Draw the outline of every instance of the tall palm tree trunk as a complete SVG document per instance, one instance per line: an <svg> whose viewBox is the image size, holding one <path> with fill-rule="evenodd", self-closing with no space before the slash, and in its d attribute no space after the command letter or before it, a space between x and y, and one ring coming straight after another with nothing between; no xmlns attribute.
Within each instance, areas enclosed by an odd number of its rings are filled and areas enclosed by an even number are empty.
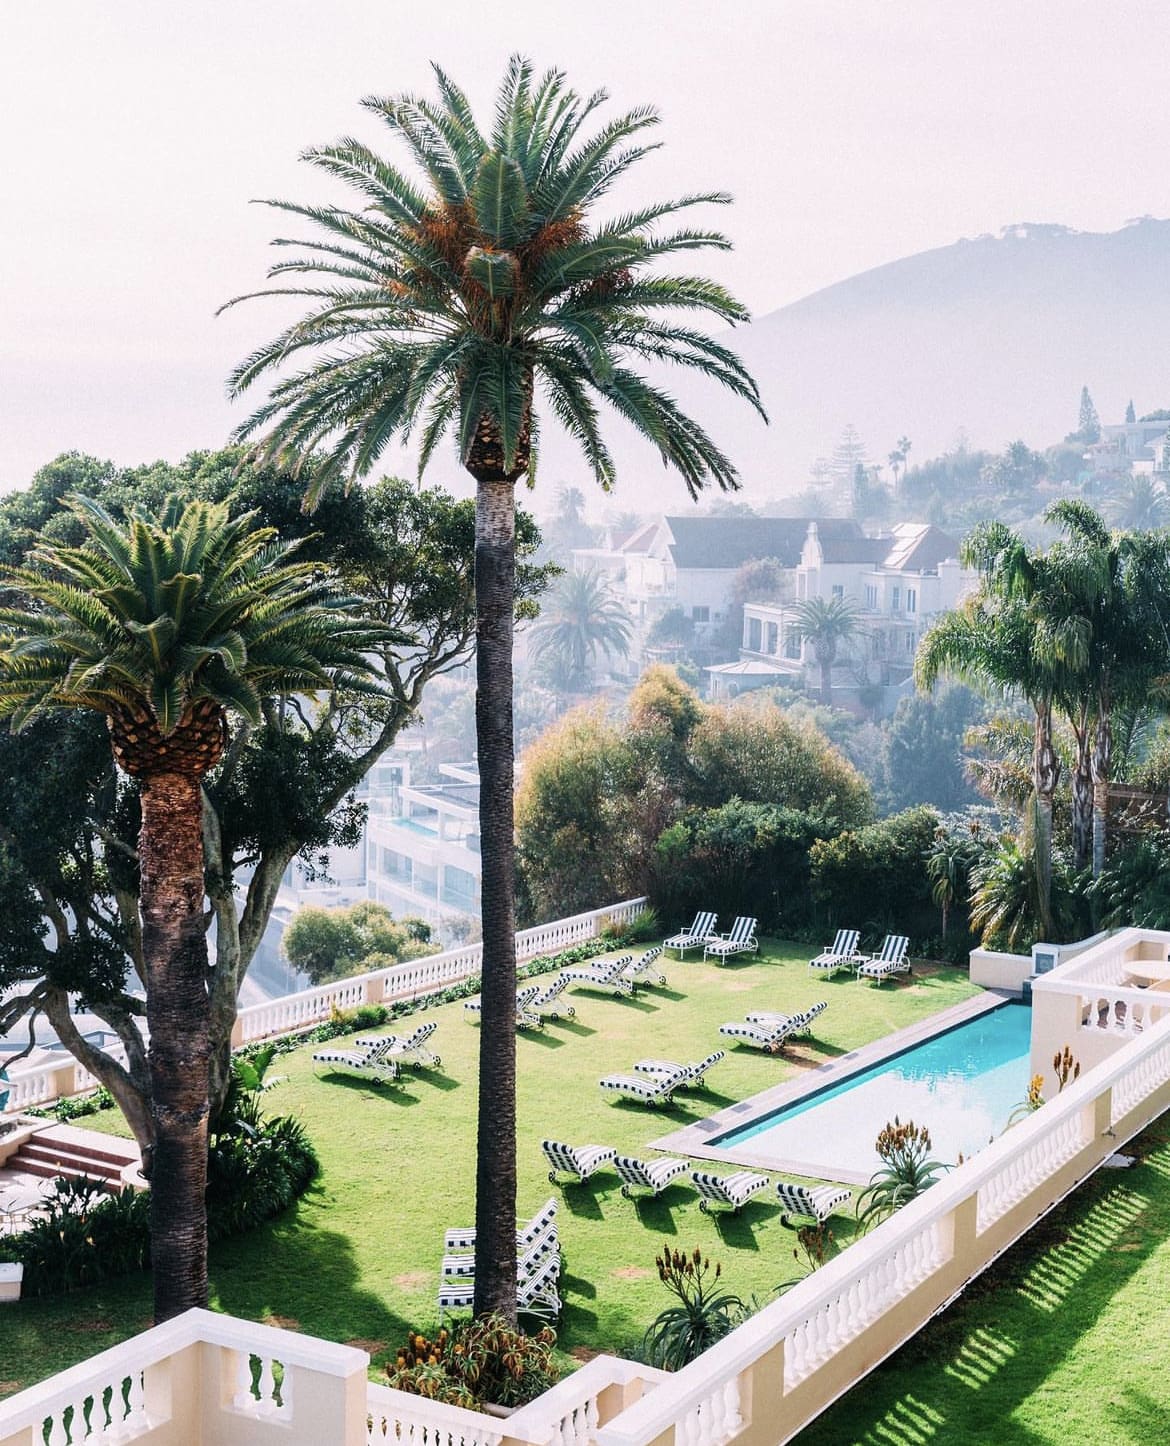
<svg viewBox="0 0 1170 1446"><path fill-rule="evenodd" d="M477 677L476 724L480 788L483 954L477 1133L475 1316L496 1310L516 1322L516 1103L514 848L513 805L513 630L515 579L515 509L513 480L479 480L477 488L475 560Z"/></svg>
<svg viewBox="0 0 1170 1446"><path fill-rule="evenodd" d="M1072 721L1076 744L1076 755L1071 783L1072 807L1072 830L1074 865L1077 870L1086 869L1090 864L1093 846L1093 829L1094 793L1092 762L1092 721L1081 709L1080 716Z"/></svg>
<svg viewBox="0 0 1170 1446"><path fill-rule="evenodd" d="M142 776L142 820L139 840L143 953L147 969L147 1014L155 1144L149 1164L155 1320L157 1324L192 1307L206 1307L208 1298L205 1204L209 1113L210 1005L206 937L203 924L204 872L199 775L154 771Z"/></svg>
<svg viewBox="0 0 1170 1446"><path fill-rule="evenodd" d="M1060 763L1053 746L1052 735L1052 699L1041 699L1036 705L1033 764L1033 779L1035 799L1035 859L1040 920L1046 938L1050 938L1053 931L1051 900L1054 796L1059 779Z"/></svg>
<svg viewBox="0 0 1170 1446"><path fill-rule="evenodd" d="M1098 718L1092 755L1092 781L1093 799L1092 822L1092 855L1093 877L1099 877L1104 867L1106 854L1108 793L1112 761L1112 730L1107 698L1103 698Z"/></svg>

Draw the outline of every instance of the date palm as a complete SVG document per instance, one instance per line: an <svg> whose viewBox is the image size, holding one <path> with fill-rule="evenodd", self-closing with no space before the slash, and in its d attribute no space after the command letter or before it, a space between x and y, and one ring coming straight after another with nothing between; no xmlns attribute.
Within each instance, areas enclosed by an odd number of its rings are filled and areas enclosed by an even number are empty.
<svg viewBox="0 0 1170 1446"><path fill-rule="evenodd" d="M570 691L583 689L587 683L591 667L601 652L624 658L628 656L632 634L632 624L624 608L603 576L595 569L566 574L553 591L539 621L532 630L533 650L537 658L548 661Z"/></svg>
<svg viewBox="0 0 1170 1446"><path fill-rule="evenodd" d="M49 711L87 709L105 715L115 760L140 785L141 815L138 856L153 1133L144 1166L151 1181L151 1227L156 1321L207 1303L206 1180L209 1077L209 974L203 907L202 781L226 748L230 713L259 724L265 696L371 685L361 651L375 633L356 620L313 564L293 562L272 529L254 529L250 513L231 519L225 505L170 502L157 518L137 511L121 524L95 502L75 495L67 502L84 533L82 546L42 545L31 551L24 566L0 574L9 605L0 610L0 712L16 730Z"/></svg>
<svg viewBox="0 0 1170 1446"><path fill-rule="evenodd" d="M278 278L308 277L274 289L306 300L308 312L248 358L232 376L236 393L270 379L270 395L238 430L266 458L296 464L314 454L322 460L312 488L368 474L391 442L417 435L421 470L447 435L476 484L477 718L483 875L483 994L477 1152L475 1312L515 1314L515 1115L512 664L515 483L533 472L539 421L550 417L573 437L597 482L609 489L615 466L602 434L600 403L633 426L681 476L692 497L708 485L736 487L736 468L711 438L640 365L663 363L701 372L762 412L755 383L734 353L681 318L703 313L723 324L746 320L746 310L723 287L698 276L661 274L661 260L730 244L717 231L669 226L673 217L701 203L725 203L722 193L697 193L596 216L615 184L653 148L645 138L659 117L645 106L598 123L604 92L579 97L556 70L535 81L529 61L515 56L507 68L490 126L482 129L463 91L436 67L437 98L371 98L363 102L409 156L410 174L354 138L306 152L306 160L359 195L356 209L270 203L315 228L311 239L277 241L298 251L271 269Z"/></svg>

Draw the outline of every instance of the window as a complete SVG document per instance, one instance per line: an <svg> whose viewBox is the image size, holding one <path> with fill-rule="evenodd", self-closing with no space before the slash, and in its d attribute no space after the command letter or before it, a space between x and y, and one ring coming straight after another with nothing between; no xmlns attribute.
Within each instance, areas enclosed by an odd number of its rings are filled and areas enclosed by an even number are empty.
<svg viewBox="0 0 1170 1446"><path fill-rule="evenodd" d="M748 639L747 646L750 651L761 651L761 619L751 616L748 620Z"/></svg>
<svg viewBox="0 0 1170 1446"><path fill-rule="evenodd" d="M867 610L873 611L877 609L877 589L876 585L868 584L865 587L865 606Z"/></svg>
<svg viewBox="0 0 1170 1446"><path fill-rule="evenodd" d="M896 613L901 609L901 588L896 585L891 587L890 596L890 608L891 612Z"/></svg>
<svg viewBox="0 0 1170 1446"><path fill-rule="evenodd" d="M843 599L844 595L844 589L843 584L833 584L831 588L831 595L833 599Z"/></svg>
<svg viewBox="0 0 1170 1446"><path fill-rule="evenodd" d="M906 650L908 654L913 654L915 650L915 636L913 632L908 632L906 635Z"/></svg>
<svg viewBox="0 0 1170 1446"><path fill-rule="evenodd" d="M906 612L909 614L916 614L917 600L917 592L916 588L908 588L906 594Z"/></svg>
<svg viewBox="0 0 1170 1446"><path fill-rule="evenodd" d="M710 620L710 609L706 606L693 606L691 615L693 623L707 624Z"/></svg>
<svg viewBox="0 0 1170 1446"><path fill-rule="evenodd" d="M768 622L766 626L766 650L768 654L775 655L778 650L778 643L779 631L777 623L773 622Z"/></svg>
<svg viewBox="0 0 1170 1446"><path fill-rule="evenodd" d="M801 637L798 631L790 630L785 632L784 647L784 658L791 660L799 660L801 656Z"/></svg>

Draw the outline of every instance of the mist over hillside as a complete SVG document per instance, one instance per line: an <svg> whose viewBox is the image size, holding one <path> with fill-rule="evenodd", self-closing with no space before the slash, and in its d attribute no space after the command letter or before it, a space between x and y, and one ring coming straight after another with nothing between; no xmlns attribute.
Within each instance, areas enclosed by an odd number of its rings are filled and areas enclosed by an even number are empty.
<svg viewBox="0 0 1170 1446"><path fill-rule="evenodd" d="M815 457L829 454L844 425L852 423L866 443L871 460L883 463L900 435L913 439L912 465L949 447L962 429L972 445L997 449L1018 436L1041 448L1075 429L1081 386L1088 385L1103 422L1120 421L1131 395L1139 414L1170 403L1170 220L1143 219L1111 234L1078 232L1058 225L1027 224L905 258L837 283L736 330L730 338L756 376L772 423L765 429L744 405L688 378L676 392L706 422L737 463L749 494L783 494L801 488ZM619 503L642 508L677 504L682 485L647 463L648 452L619 449Z"/></svg>

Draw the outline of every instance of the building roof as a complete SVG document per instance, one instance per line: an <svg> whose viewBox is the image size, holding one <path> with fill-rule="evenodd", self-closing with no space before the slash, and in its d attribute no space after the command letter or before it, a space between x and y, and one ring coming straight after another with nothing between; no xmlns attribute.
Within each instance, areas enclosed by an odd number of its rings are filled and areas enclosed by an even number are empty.
<svg viewBox="0 0 1170 1446"><path fill-rule="evenodd" d="M775 558L785 567L794 568L798 565L810 521L816 520L820 539L862 538L861 528L852 519L668 516L665 521L671 537L669 548L676 569L733 570L754 559Z"/></svg>
<svg viewBox="0 0 1170 1446"><path fill-rule="evenodd" d="M884 559L884 565L889 569L923 572L936 572L940 562L958 555L959 544L955 538L930 524L901 524L894 528L892 539L888 539L889 549Z"/></svg>
<svg viewBox="0 0 1170 1446"><path fill-rule="evenodd" d="M777 676L786 675L792 670L779 664L772 664L761 660L745 659L740 661L706 666L703 671L725 677L742 676Z"/></svg>
<svg viewBox="0 0 1170 1446"><path fill-rule="evenodd" d="M882 563L886 558L890 544L890 538L861 536L851 537L826 537L822 534L818 523L818 537L823 561L827 564L854 563Z"/></svg>

